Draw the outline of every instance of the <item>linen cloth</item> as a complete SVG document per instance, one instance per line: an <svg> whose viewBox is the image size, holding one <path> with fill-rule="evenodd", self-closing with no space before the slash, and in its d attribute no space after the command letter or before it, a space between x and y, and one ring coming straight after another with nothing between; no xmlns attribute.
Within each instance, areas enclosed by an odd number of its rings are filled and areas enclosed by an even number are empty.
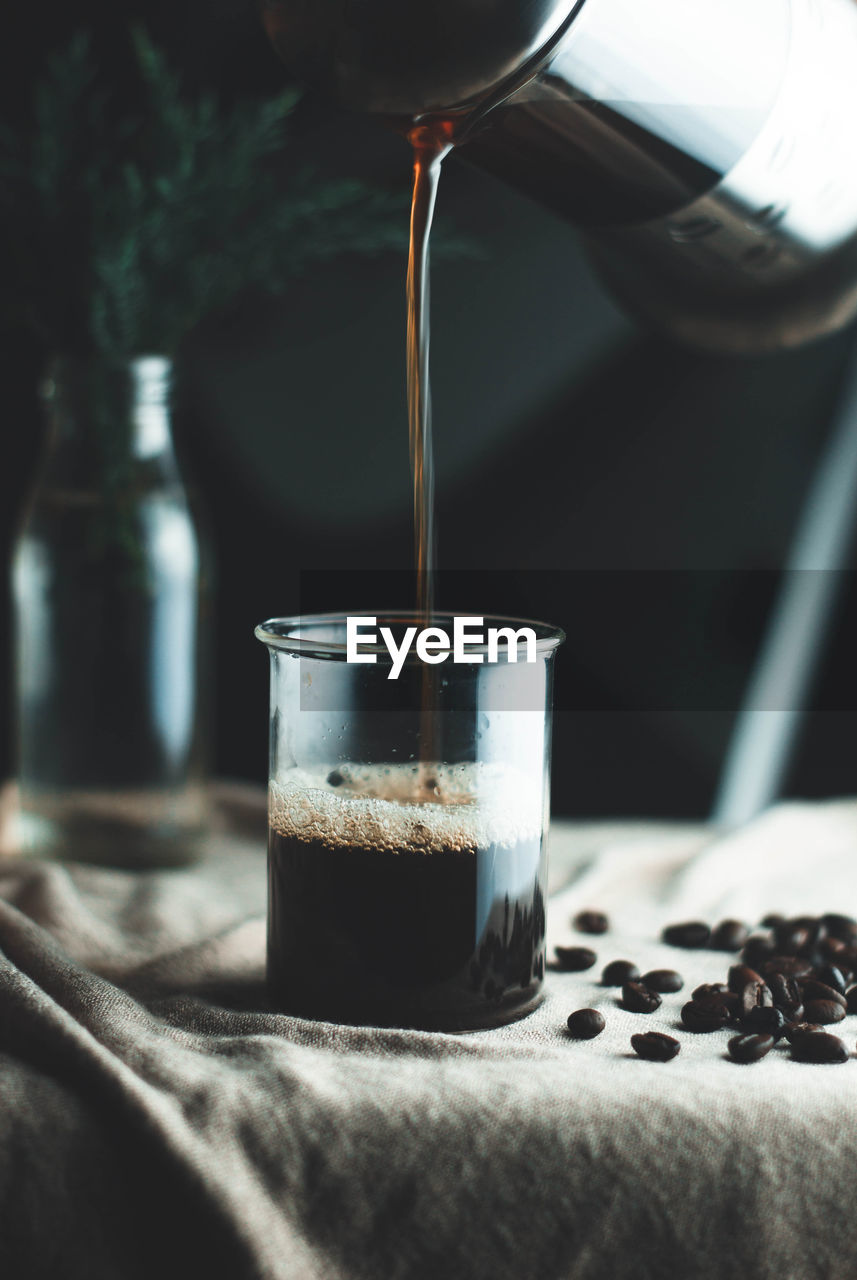
<svg viewBox="0 0 857 1280"><path fill-rule="evenodd" d="M857 802L780 806L736 834L670 826L554 826L549 942L591 944L600 960L587 974L548 973L546 1002L529 1018L500 1030L461 1035L340 1027L271 1013L264 998L264 804L260 792L220 790L221 830L200 866L181 872L131 872L0 859L0 1273L8 1280L131 1280L136 1277L295 1280L554 1280L745 1277L831 1280L857 1276L857 1223L851 1193L857 1158L857 1060L833 1067L794 1064L783 1047L753 1066L736 1066L724 1056L728 1032L697 1036L676 1029L681 1005L698 982L723 979L730 956L676 951L657 941L662 924L689 918L857 910ZM651 1017L627 1013L598 981L604 962L617 958L682 970L687 986ZM658 1029L679 1036L682 1053L669 1064L644 1063L632 1054L630 1034ZM567 1013L586 1005L602 1009L608 1029L594 1042L572 1042L564 1032ZM574 934L569 917L585 906L610 912L612 932L594 940ZM857 1016L836 1027L853 1053Z"/></svg>

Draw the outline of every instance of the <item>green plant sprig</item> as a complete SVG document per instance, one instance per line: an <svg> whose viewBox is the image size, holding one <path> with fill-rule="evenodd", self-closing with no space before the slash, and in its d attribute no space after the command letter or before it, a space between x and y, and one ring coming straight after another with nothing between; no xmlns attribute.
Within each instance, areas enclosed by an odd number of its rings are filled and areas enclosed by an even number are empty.
<svg viewBox="0 0 857 1280"><path fill-rule="evenodd" d="M371 254L405 246L407 230L405 192L391 193L354 180L323 179L309 170L287 167L287 121L299 97L291 90L272 100L223 106L212 93L189 99L160 51L139 28L131 37L143 92L143 111L122 109L118 93L102 86L87 35L79 35L64 52L51 58L34 96L31 129L0 128L0 242L4 256L6 322L30 325L49 349L65 354L93 354L120 360L141 352L173 353L181 338L204 317L224 307L243 289L281 290L292 276L342 251Z"/></svg>

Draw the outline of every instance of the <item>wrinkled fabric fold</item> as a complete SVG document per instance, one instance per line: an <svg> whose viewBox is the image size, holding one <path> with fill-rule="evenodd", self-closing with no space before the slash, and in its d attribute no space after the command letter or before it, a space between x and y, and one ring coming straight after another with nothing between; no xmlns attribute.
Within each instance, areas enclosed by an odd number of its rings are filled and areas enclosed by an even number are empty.
<svg viewBox="0 0 857 1280"><path fill-rule="evenodd" d="M314 1023L271 1010L264 989L264 801L236 811L222 798L223 826L199 867L179 872L128 872L3 859L0 872L0 1271L11 1280L134 1280L142 1276L335 1280L478 1280L508 1276L550 1280L658 1280L665 1276L823 1279L857 1274L857 1230L847 1191L857 1154L857 1060L836 1068L795 1065L781 1049L750 1068L726 1060L726 1034L693 1037L677 1029L679 1009L695 984L724 977L730 958L722 953L676 951L657 940L669 920L778 911L857 910L857 803L781 807L734 835L682 827L554 827L550 943L585 942L598 952L598 965L586 973L548 975L546 1001L532 1017L499 1030L459 1036ZM630 1015L598 981L602 966L616 957L683 972L687 985L652 1016ZM662 1030L682 1039L680 1058L668 1064L643 1063L630 1052L631 1033ZM569 1011L599 1007L608 1029L591 1043L572 1043L563 1030ZM614 929L595 940L573 933L571 916L585 906L608 910ZM837 1026L853 1054L857 1017Z"/></svg>

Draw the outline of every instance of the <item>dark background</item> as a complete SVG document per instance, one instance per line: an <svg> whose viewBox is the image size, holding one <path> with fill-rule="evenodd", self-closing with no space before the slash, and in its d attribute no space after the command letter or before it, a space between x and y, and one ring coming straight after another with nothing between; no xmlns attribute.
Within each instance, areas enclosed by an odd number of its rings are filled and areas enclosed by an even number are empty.
<svg viewBox="0 0 857 1280"><path fill-rule="evenodd" d="M440 564L448 569L505 570L508 587L492 608L514 613L520 604L569 632L565 661L585 668L613 710L562 711L555 732L554 805L559 814L701 816L709 810L741 687L749 674L785 553L827 431L854 336L851 332L800 352L762 358L728 359L691 352L636 329L620 315L594 278L573 229L454 158L445 165L438 220L479 244L480 256L437 263L433 285L433 354ZM218 563L216 768L221 775L265 779L267 662L251 631L261 618L298 611L298 572L307 569L406 568L411 554L409 473L404 392L404 261L390 255L367 262L346 257L296 282L277 302L253 299L191 335L183 350L181 408L177 428L187 473L204 496ZM216 85L225 95L276 93L285 80L249 5L176 0L168 5L42 4L5 16L0 71L3 116L16 120L48 48L62 46L76 25L96 26L100 57L117 57L129 17L143 15L191 85ZM851 672L857 605L846 591L789 781L788 793L814 797L854 791L856 715L837 708L837 688ZM25 336L8 331L0 343L5 448L0 466L0 555L5 563L42 435L35 390L42 356ZM310 100L283 163L310 156L326 171L408 185L410 160L403 142ZM652 592L658 627L639 628L640 591L622 608L623 574L603 578L621 595L607 616L580 603L569 570L682 570L674 593ZM653 708L648 686L668 687L676 641L696 618L717 618L695 674L699 696L683 680ZM0 612L0 665L9 672L9 618L5 594ZM8 730L0 747L0 775L11 771ZM0 698L0 725L9 724L8 677ZM707 691L723 687L722 705Z"/></svg>

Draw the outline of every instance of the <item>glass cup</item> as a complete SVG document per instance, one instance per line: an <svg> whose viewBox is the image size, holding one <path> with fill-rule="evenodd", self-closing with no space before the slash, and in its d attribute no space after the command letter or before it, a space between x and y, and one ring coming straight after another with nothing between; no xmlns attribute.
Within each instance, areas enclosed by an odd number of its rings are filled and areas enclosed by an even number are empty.
<svg viewBox="0 0 857 1280"><path fill-rule="evenodd" d="M398 638L408 626L421 627L419 616L399 612L375 618L377 643L361 645L362 661L347 661L345 614L271 619L255 632L269 649L271 665L269 814L268 984L274 1006L291 1014L344 1023L454 1030L488 1028L523 1017L541 1002L543 981L553 659L564 633L541 623L499 618L471 619L470 631L509 628L498 652L477 638L462 648L463 661L424 662L412 650L396 677L388 649L378 638L384 625ZM431 624L452 634L457 615L433 615ZM519 628L532 628L532 642L525 641Z"/></svg>

